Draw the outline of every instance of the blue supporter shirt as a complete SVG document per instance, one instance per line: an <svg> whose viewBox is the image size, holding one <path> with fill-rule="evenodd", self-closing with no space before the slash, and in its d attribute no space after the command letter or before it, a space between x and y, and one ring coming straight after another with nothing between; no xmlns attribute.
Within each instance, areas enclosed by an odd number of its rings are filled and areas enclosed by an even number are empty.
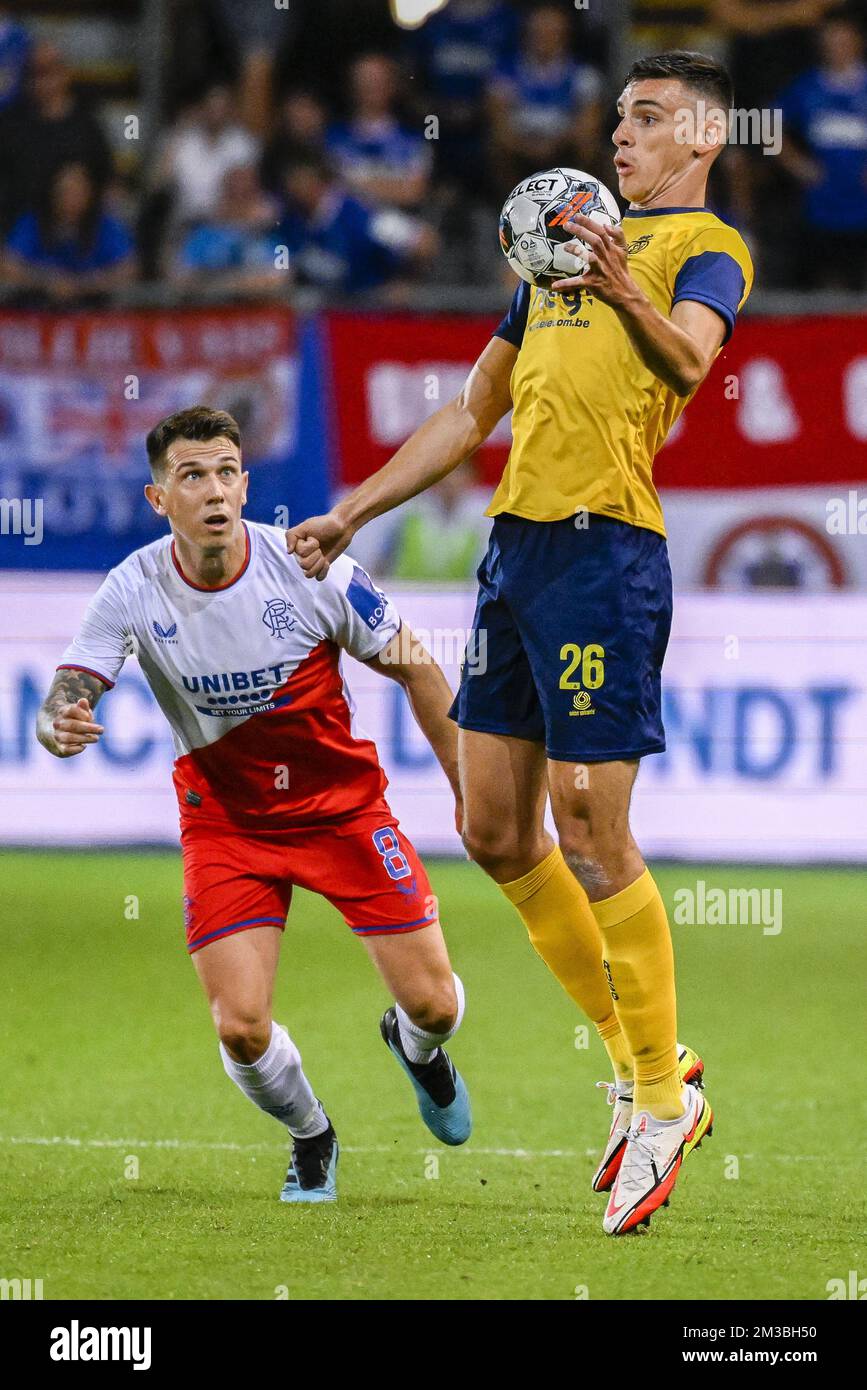
<svg viewBox="0 0 867 1390"><path fill-rule="evenodd" d="M227 224L213 223L200 225L189 233L181 248L180 261L185 268L219 271L243 268L255 268L275 265L275 247L280 238L273 233L266 234Z"/></svg>
<svg viewBox="0 0 867 1390"><path fill-rule="evenodd" d="M523 58L501 64L493 81L507 84L515 93L514 121L525 135L543 138L556 138L565 133L574 112L601 96L602 80L594 68L576 64L570 60L539 66Z"/></svg>
<svg viewBox="0 0 867 1390"><path fill-rule="evenodd" d="M10 20L0 20L0 112L15 103L21 94L24 74L32 45L30 37L26 29Z"/></svg>
<svg viewBox="0 0 867 1390"><path fill-rule="evenodd" d="M57 269L72 273L80 273L109 268L126 259L133 252L133 242L127 229L116 219L106 214L101 215L91 244L85 247L70 239L48 245L44 243L37 216L27 212L14 226L7 242L8 249L31 265Z"/></svg>
<svg viewBox="0 0 867 1390"><path fill-rule="evenodd" d="M445 101L473 106L482 100L486 86L497 65L508 57L516 46L519 18L514 8L498 0L452 0L451 4L431 17L410 39L411 48L421 62L433 93Z"/></svg>
<svg viewBox="0 0 867 1390"><path fill-rule="evenodd" d="M410 176L426 170L430 163L430 145L423 137L401 127L397 121L385 120L375 123L342 123L333 125L327 133L326 144L345 176L351 171L365 178Z"/></svg>
<svg viewBox="0 0 867 1390"><path fill-rule="evenodd" d="M286 244L294 269L301 280L319 287L353 293L375 288L394 276L403 264L409 245L407 237L408 220L399 214L375 212L350 195L335 189L328 195L315 215L309 219L289 206L276 235L276 243Z"/></svg>
<svg viewBox="0 0 867 1390"><path fill-rule="evenodd" d="M828 231L853 232L867 229L867 67L860 67L849 81L843 82L818 69L808 72L784 92L780 102L784 119L821 168L821 182L804 190L804 210L811 224Z"/></svg>

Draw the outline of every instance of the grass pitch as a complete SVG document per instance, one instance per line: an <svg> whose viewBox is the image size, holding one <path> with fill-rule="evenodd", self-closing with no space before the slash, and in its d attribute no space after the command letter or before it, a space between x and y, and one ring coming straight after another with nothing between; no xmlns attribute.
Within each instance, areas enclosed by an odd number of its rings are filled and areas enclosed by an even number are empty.
<svg viewBox="0 0 867 1390"><path fill-rule="evenodd" d="M608 1076L601 1045L575 1046L579 1015L531 950L518 917L478 869L462 862L429 865L455 964L467 987L468 1015L452 1049L474 1099L475 1132L467 1148L449 1151L428 1140L407 1081L381 1043L376 1023L387 999L358 942L326 902L297 891L285 940L274 1011L300 1045L311 1081L331 1112L343 1145L337 1206L302 1209L277 1202L287 1156L277 1125L247 1103L222 1072L207 1009L182 942L180 857L173 854L7 854L0 855L4 905L0 947L0 1033L5 1095L0 1122L0 1277L42 1279L45 1298L198 1299L825 1299L827 1281L864 1268L861 1088L855 1084L863 1053L863 878L854 872L671 866L656 871L665 897L704 878L709 886L783 889L783 930L775 937L758 926L676 926L681 1037L703 1052L715 1136L686 1162L669 1209L656 1215L648 1234L613 1241L600 1231L604 1201L588 1188L610 1113L593 1081Z"/></svg>

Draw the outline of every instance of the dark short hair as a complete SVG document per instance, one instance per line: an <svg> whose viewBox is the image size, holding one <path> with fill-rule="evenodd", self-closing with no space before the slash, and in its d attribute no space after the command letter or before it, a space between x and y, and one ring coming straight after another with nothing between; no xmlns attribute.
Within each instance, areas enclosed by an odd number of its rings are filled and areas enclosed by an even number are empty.
<svg viewBox="0 0 867 1390"><path fill-rule="evenodd" d="M645 79L675 78L728 113L734 104L734 91L731 77L725 66L713 57L699 52L684 50L671 50L666 52L645 56L633 63L626 76L625 84Z"/></svg>
<svg viewBox="0 0 867 1390"><path fill-rule="evenodd" d="M324 182L332 182L336 176L336 166L326 151L308 146L296 146L291 148L282 162L281 172L284 179L299 171L312 172Z"/></svg>
<svg viewBox="0 0 867 1390"><path fill-rule="evenodd" d="M240 449L240 429L235 419L228 412L203 405L197 405L177 412L160 421L147 435L146 446L151 472L154 478L164 476L166 451L176 439L206 441L223 436Z"/></svg>

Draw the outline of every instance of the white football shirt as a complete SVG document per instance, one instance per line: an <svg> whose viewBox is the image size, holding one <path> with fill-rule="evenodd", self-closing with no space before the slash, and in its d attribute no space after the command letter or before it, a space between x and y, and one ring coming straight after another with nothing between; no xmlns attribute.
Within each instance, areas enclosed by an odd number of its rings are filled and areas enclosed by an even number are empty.
<svg viewBox="0 0 867 1390"><path fill-rule="evenodd" d="M354 727L354 705L341 673L341 650L363 661L377 655L398 631L401 621L393 605L349 555L337 558L324 582L306 580L295 557L287 553L282 529L246 521L247 551L243 568L229 584L215 590L198 587L183 574L170 535L136 551L109 573L87 609L79 634L64 653L60 667L87 670L112 687L127 655L134 654L172 730L176 754L174 778L183 820L263 829L340 819L380 800L387 784L373 743Z"/></svg>

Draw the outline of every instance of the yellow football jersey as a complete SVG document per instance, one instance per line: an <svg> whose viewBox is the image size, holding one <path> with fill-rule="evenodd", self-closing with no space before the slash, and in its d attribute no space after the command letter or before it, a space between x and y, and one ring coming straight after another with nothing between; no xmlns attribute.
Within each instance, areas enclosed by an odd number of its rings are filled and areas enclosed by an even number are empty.
<svg viewBox="0 0 867 1390"><path fill-rule="evenodd" d="M645 366L614 311L586 290L558 294L522 283L496 333L520 349L511 377L513 441L507 465L486 514L509 512L538 522L560 520L584 509L665 534L662 510L652 477L653 459L691 397L679 397ZM736 316L752 287L753 270L749 252L739 233L703 208L628 211L623 220L630 272L658 310L667 317L677 301L692 300L708 305L722 317L729 338Z"/></svg>

